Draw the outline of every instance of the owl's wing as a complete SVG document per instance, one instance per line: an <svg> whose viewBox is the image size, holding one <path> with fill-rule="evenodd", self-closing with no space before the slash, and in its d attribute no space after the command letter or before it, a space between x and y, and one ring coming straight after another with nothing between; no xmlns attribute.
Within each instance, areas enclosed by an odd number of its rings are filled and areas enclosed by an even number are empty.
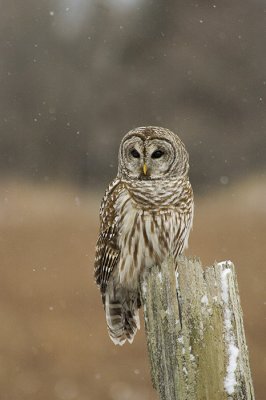
<svg viewBox="0 0 266 400"><path fill-rule="evenodd" d="M179 227L176 234L175 239L175 244L174 255L176 256L182 253L185 248L187 247L189 234L193 224L194 208L193 192L188 178L183 185L183 195L178 200L177 205L176 203L177 209L177 213L178 217L177 218Z"/></svg>
<svg viewBox="0 0 266 400"><path fill-rule="evenodd" d="M109 278L118 261L119 253L119 249L117 244L118 230L115 212L115 203L122 187L120 179L115 179L107 189L103 198L100 211L101 227L96 247L96 253L94 271L94 276L97 284L100 288L102 295L104 295Z"/></svg>

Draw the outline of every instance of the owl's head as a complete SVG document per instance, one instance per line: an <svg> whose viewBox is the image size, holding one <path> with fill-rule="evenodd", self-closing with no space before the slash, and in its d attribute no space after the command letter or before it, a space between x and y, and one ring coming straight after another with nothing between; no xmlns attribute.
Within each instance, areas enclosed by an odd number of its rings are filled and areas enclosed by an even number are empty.
<svg viewBox="0 0 266 400"><path fill-rule="evenodd" d="M185 176L188 172L189 167L188 158L188 154L184 145L177 135L165 128L148 126L150 127L140 127L130 131L125 135L120 144L119 157L118 176L125 179L151 180L175 178Z"/></svg>

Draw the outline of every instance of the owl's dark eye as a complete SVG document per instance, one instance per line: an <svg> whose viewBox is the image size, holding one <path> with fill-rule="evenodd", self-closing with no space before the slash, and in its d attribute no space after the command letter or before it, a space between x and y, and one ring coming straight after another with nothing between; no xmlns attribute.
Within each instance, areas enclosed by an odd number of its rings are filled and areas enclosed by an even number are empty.
<svg viewBox="0 0 266 400"><path fill-rule="evenodd" d="M151 158L156 159L160 158L164 153L164 152L160 150L157 150L153 152L151 156Z"/></svg>
<svg viewBox="0 0 266 400"><path fill-rule="evenodd" d="M131 155L135 158L140 158L140 156L139 152L135 149L131 150Z"/></svg>

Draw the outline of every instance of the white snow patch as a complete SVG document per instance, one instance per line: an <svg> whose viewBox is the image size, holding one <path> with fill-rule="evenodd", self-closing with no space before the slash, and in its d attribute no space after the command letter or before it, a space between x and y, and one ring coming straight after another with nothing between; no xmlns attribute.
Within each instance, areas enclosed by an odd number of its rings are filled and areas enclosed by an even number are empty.
<svg viewBox="0 0 266 400"><path fill-rule="evenodd" d="M179 336L181 337L178 337L178 342L184 344L184 340L183 336Z"/></svg>
<svg viewBox="0 0 266 400"><path fill-rule="evenodd" d="M217 265L221 266L228 265L226 266L231 267L233 264L231 260L225 260L227 261L222 261L217 264Z"/></svg>
<svg viewBox="0 0 266 400"><path fill-rule="evenodd" d="M146 281L143 281L142 286L142 293L145 295L147 292L147 285Z"/></svg>
<svg viewBox="0 0 266 400"><path fill-rule="evenodd" d="M158 277L161 283L162 283L162 272L159 272L158 275Z"/></svg>
<svg viewBox="0 0 266 400"><path fill-rule="evenodd" d="M201 301L202 304L208 305L209 301L208 303L208 299L207 295L203 295L205 296L202 296Z"/></svg>
<svg viewBox="0 0 266 400"><path fill-rule="evenodd" d="M179 284L178 279L179 275L178 271L175 272L176 282L176 289L180 288L179 287Z"/></svg>
<svg viewBox="0 0 266 400"><path fill-rule="evenodd" d="M237 359L239 354L239 350L234 344L230 343L228 348L229 352L229 361L227 367L227 374L224 380L224 385L225 389L228 394L233 394L234 392L234 388L237 382L236 383L235 371L237 367Z"/></svg>
<svg viewBox="0 0 266 400"><path fill-rule="evenodd" d="M227 274L228 276L231 272L232 271L228 268L224 270L223 269L221 277L222 291L221 296L222 294L222 299L226 305L227 303L228 305L228 283Z"/></svg>
<svg viewBox="0 0 266 400"><path fill-rule="evenodd" d="M222 271L221 278L221 287L222 291L221 296L224 303L224 318L225 338L228 348L228 364L226 370L226 376L224 380L224 387L226 392L230 395L234 393L234 389L236 384L236 378L235 373L237 366L237 361L239 353L239 349L235 346L235 337L233 332L232 321L232 313L228 305L229 299L229 292L228 279L231 272L230 268L227 268ZM222 266L226 265L230 267L231 262L223 262L218 264Z"/></svg>

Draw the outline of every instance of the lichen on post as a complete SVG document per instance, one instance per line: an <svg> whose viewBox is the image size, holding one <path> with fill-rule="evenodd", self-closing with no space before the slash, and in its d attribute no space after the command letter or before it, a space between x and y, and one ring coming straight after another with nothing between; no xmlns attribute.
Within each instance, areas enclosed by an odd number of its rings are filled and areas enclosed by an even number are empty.
<svg viewBox="0 0 266 400"><path fill-rule="evenodd" d="M171 257L160 266L154 266L148 271L141 284L142 302L144 309L145 325L148 349L150 360L152 381L162 400L223 400L227 399L240 400L255 400L250 371L237 283L235 269L231 262L225 262L217 264L203 271L200 261L196 258L190 259L180 256L175 264Z"/></svg>

